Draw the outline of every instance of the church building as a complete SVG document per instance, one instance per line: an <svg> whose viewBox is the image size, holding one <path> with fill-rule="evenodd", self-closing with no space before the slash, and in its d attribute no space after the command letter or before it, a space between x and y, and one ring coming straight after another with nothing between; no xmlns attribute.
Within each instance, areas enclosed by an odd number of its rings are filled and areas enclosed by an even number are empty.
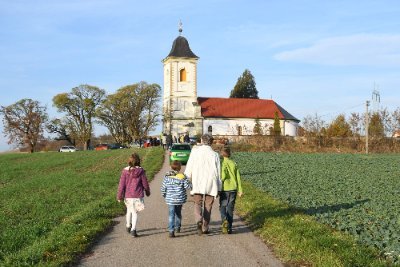
<svg viewBox="0 0 400 267"><path fill-rule="evenodd" d="M296 136L299 122L300 121L275 102L273 100L265 99L228 98L210 97L198 97L197 78L197 64L199 57L193 53L186 38L182 36L182 28L180 27L179 32L179 36L174 40L171 51L166 58L162 60L164 73L163 96L163 133L170 133L174 136L178 137L188 132L190 136L201 135L207 133L217 136L224 137L230 139L243 135L254 135L254 126L258 120L264 135L271 135L274 122L276 111L280 120L281 134L285 136Z"/></svg>

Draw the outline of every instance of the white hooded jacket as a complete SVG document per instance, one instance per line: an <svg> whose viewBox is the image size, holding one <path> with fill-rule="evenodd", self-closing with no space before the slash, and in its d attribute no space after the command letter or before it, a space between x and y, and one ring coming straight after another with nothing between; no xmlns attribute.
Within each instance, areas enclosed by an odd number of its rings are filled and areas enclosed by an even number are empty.
<svg viewBox="0 0 400 267"><path fill-rule="evenodd" d="M216 197L221 189L220 168L220 159L219 154L214 151L210 146L206 145L201 145L193 148L186 166L184 174L192 181L192 190L189 194L205 194L210 195Z"/></svg>

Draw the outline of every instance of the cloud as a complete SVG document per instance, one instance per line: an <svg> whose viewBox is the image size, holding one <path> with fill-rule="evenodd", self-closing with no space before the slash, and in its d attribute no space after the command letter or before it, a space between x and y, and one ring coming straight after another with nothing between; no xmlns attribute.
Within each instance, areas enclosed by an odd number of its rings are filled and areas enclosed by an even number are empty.
<svg viewBox="0 0 400 267"><path fill-rule="evenodd" d="M344 66L382 66L387 67L400 66L400 35L384 35L362 34L347 36L329 38L320 40L309 47L296 49L279 53L274 56L275 59L281 61L290 61L323 65Z"/></svg>

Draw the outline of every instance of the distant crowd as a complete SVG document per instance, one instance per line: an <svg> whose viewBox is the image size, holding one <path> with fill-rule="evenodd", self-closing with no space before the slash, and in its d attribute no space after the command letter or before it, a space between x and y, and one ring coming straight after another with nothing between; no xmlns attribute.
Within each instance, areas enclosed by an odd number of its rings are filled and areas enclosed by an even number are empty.
<svg viewBox="0 0 400 267"><path fill-rule="evenodd" d="M172 136L172 134L166 134L164 133L159 136L161 137L152 137L140 138L136 140L134 142L136 146L141 147L147 148L148 147L161 146L165 149L171 147L173 143L191 143L191 140L188 133L183 134L178 136Z"/></svg>

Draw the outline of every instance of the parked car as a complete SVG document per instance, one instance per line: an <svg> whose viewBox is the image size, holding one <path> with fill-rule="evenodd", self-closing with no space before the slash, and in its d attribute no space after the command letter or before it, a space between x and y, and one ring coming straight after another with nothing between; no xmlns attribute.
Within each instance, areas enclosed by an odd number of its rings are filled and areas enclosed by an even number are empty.
<svg viewBox="0 0 400 267"><path fill-rule="evenodd" d="M191 152L191 148L190 144L181 144L175 143L177 144L172 144L169 155L170 155L170 162L174 160L178 160L179 161L183 164L186 164L189 158Z"/></svg>
<svg viewBox="0 0 400 267"><path fill-rule="evenodd" d="M109 145L107 144L98 144L95 146L95 150L97 151L102 150L107 150L109 149Z"/></svg>
<svg viewBox="0 0 400 267"><path fill-rule="evenodd" d="M119 143L112 143L114 144L109 144L108 147L110 149L122 149L127 148L127 146Z"/></svg>
<svg viewBox="0 0 400 267"><path fill-rule="evenodd" d="M59 150L59 152L75 152L77 151L76 147L72 146L62 146Z"/></svg>

